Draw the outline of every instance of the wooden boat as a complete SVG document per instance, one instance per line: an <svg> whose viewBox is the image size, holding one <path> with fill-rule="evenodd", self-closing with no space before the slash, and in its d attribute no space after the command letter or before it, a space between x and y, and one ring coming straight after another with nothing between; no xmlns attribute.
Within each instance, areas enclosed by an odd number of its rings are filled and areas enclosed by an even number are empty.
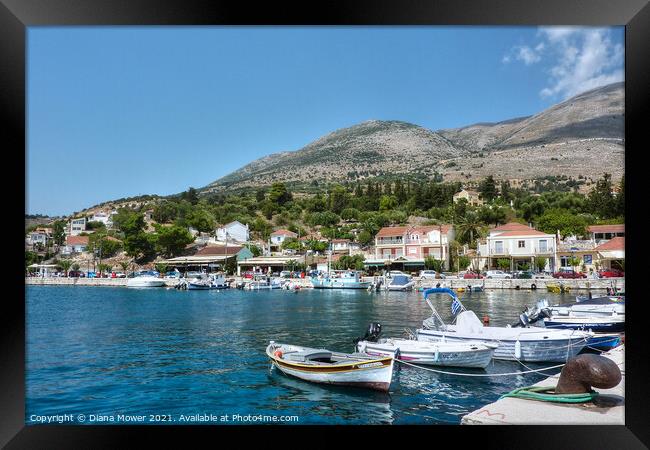
<svg viewBox="0 0 650 450"><path fill-rule="evenodd" d="M453 367L480 368L485 369L493 358L497 344L474 342L428 342L406 339L387 338L389 339L380 339L376 342L366 341L360 341L357 345L357 351L373 356L393 356L399 360L426 365Z"/></svg>
<svg viewBox="0 0 650 450"><path fill-rule="evenodd" d="M270 341L266 353L274 367L278 368L281 372L310 382L366 388L387 392L390 386L392 378L394 359L390 357L372 357L361 353L348 354L333 352L327 350L277 343Z"/></svg>

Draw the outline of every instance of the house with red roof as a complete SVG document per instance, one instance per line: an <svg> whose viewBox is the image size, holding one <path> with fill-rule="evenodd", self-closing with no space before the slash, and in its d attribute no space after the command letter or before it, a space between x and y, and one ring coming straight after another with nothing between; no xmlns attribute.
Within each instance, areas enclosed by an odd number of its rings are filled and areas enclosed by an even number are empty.
<svg viewBox="0 0 650 450"><path fill-rule="evenodd" d="M610 225L593 225L588 227L587 230L591 235L591 239L597 242L612 239L616 237L625 237L625 224L612 224Z"/></svg>
<svg viewBox="0 0 650 450"><path fill-rule="evenodd" d="M88 245L89 241L89 236L76 236L70 235L66 237L65 246L61 250L61 254L68 255L74 253L81 253L85 251Z"/></svg>
<svg viewBox="0 0 650 450"><path fill-rule="evenodd" d="M449 244L454 238L453 226L446 225L415 225L384 227L375 235L375 250L374 259L366 259L366 265L370 267L385 268L398 267L404 270L418 270L424 268L424 259L430 256L444 261L445 267L449 268Z"/></svg>
<svg viewBox="0 0 650 450"><path fill-rule="evenodd" d="M510 271L519 270L528 265L529 269L534 269L536 258L544 258L546 262L545 271L555 271L556 235L542 232L524 224L512 222L491 229L485 243L479 246L478 252L483 268L492 269L498 268L498 259L508 259L510 263Z"/></svg>
<svg viewBox="0 0 650 450"><path fill-rule="evenodd" d="M610 240L597 246L595 250L598 252L600 265L600 269L615 269L624 270L625 250L625 237L615 237Z"/></svg>

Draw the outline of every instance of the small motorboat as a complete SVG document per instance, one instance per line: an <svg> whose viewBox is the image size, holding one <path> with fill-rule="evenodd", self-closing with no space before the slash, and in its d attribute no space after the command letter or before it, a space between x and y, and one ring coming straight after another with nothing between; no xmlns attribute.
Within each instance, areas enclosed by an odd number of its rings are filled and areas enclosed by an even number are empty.
<svg viewBox="0 0 650 450"><path fill-rule="evenodd" d="M278 289L282 289L284 282L284 280L277 278L260 277L256 277L254 280L245 285L244 290L257 290Z"/></svg>
<svg viewBox="0 0 650 450"><path fill-rule="evenodd" d="M197 278L188 282L187 283L187 290L202 290L221 289L225 289L230 288L226 281L224 274L215 274L203 277Z"/></svg>
<svg viewBox="0 0 650 450"><path fill-rule="evenodd" d="M522 314L517 325L504 327L485 326L473 311L466 310L452 289L445 288L432 288L424 291L425 300L433 312L431 317L423 321L423 328L416 331L417 339L421 341L468 341L498 344L494 354L494 359L507 360L516 360L528 362L563 362L576 355L587 346L588 339L594 336L593 332L571 329L549 329L529 326L527 314ZM445 293L452 297L452 312L456 317L455 324L446 324L428 299L428 295L435 293Z"/></svg>
<svg viewBox="0 0 650 450"><path fill-rule="evenodd" d="M347 270L349 271L334 271L333 274L319 277L312 277L311 280L312 284L315 289L368 289L371 285L371 281L363 281L359 272L357 271Z"/></svg>
<svg viewBox="0 0 650 450"><path fill-rule="evenodd" d="M526 316L529 323L542 323L545 328L566 329L580 329L589 330L596 333L615 333L624 332L625 324L624 304L595 302L590 304L580 303L553 306L549 306L547 300L540 300L533 311Z"/></svg>
<svg viewBox="0 0 650 450"><path fill-rule="evenodd" d="M425 365L473 368L486 368L493 357L497 344L476 342L449 342L445 341L427 342L410 339L388 338L384 339L379 337L381 333L381 323L371 323L365 336L357 342L357 351L372 356L386 357L391 356L398 360Z"/></svg>
<svg viewBox="0 0 650 450"><path fill-rule="evenodd" d="M278 343L271 340L265 351L274 367L286 374L310 382L366 388L388 392L392 378L394 361L393 357L374 357L359 353L348 354L335 352L324 349L318 349Z"/></svg>
<svg viewBox="0 0 650 450"><path fill-rule="evenodd" d="M136 273L134 277L127 280L126 286L131 288L158 287L162 287L166 285L165 280L160 278L159 277L159 273L155 271L145 271Z"/></svg>
<svg viewBox="0 0 650 450"><path fill-rule="evenodd" d="M409 275L404 274L402 275L394 275L390 280L386 286L386 289L390 291L407 291L412 290L415 285L415 283Z"/></svg>

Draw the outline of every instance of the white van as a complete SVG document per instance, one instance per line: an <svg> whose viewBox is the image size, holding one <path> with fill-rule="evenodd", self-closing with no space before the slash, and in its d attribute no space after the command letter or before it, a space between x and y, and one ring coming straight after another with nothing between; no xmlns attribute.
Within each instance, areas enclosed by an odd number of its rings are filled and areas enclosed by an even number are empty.
<svg viewBox="0 0 650 450"><path fill-rule="evenodd" d="M501 270L490 270L486 272L486 278L491 279L511 279L512 275Z"/></svg>

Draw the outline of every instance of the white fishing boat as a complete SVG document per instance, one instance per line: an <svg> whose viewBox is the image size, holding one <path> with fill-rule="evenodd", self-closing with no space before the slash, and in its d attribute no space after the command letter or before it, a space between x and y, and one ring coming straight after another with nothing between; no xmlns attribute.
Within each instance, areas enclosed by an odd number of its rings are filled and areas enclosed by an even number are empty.
<svg viewBox="0 0 650 450"><path fill-rule="evenodd" d="M285 280L279 278L259 277L255 277L255 279L244 286L244 290L259 290L282 289Z"/></svg>
<svg viewBox="0 0 650 450"><path fill-rule="evenodd" d="M376 342L362 341L357 344L357 351L373 356L389 356L394 355L395 359L418 364L438 366L474 368L486 368L492 360L497 344L478 342L429 342L406 339L388 338L380 339Z"/></svg>
<svg viewBox="0 0 650 450"><path fill-rule="evenodd" d="M413 281L411 276L404 274L399 274L391 277L386 285L386 289L390 291L409 291L413 289L415 285L415 281Z"/></svg>
<svg viewBox="0 0 650 450"><path fill-rule="evenodd" d="M126 286L134 288L153 287L161 287L166 285L165 280L160 278L158 272L152 271L145 272L141 272L137 273L134 277L127 280Z"/></svg>
<svg viewBox="0 0 650 450"><path fill-rule="evenodd" d="M444 288L432 288L424 291L424 297L427 303L432 310L432 316L424 321L422 329L418 329L416 335L418 340L427 342L448 341L459 341L463 342L476 341L498 345L494 354L494 359L507 360L517 360L525 362L563 362L576 355L587 346L588 339L593 337L594 333L580 330L549 329L529 326L511 327L484 326L473 311L466 310L452 289ZM435 293L446 294L452 298L452 314L456 315L455 324L446 324L431 303L428 296Z"/></svg>
<svg viewBox="0 0 650 450"><path fill-rule="evenodd" d="M226 283L225 274L219 273L217 274L205 275L194 279L187 282L187 290L201 290L222 289L226 289L230 286Z"/></svg>
<svg viewBox="0 0 650 450"><path fill-rule="evenodd" d="M552 316L591 317L610 317L614 315L625 317L625 302L624 298L612 296L614 297L599 297L590 299L586 298L576 297L577 302L549 306L547 301L543 307L548 308Z"/></svg>
<svg viewBox="0 0 650 450"><path fill-rule="evenodd" d="M526 314L530 323L541 325L547 328L566 329L583 329L598 333L619 333L625 331L625 323L624 304L608 303L597 303L585 304L579 303L563 305L549 306L547 300L539 300L532 312Z"/></svg>
<svg viewBox="0 0 650 450"><path fill-rule="evenodd" d="M368 281L362 281L360 273L357 271L347 270L349 271L335 271L328 275L316 277L312 277L311 280L313 287L317 289L367 289L372 284Z"/></svg>
<svg viewBox="0 0 650 450"><path fill-rule="evenodd" d="M320 349L277 343L271 341L267 348L266 353L274 367L284 373L310 382L366 388L388 392L392 378L394 359L390 357L373 357L358 353L349 354L334 352L324 349Z"/></svg>

